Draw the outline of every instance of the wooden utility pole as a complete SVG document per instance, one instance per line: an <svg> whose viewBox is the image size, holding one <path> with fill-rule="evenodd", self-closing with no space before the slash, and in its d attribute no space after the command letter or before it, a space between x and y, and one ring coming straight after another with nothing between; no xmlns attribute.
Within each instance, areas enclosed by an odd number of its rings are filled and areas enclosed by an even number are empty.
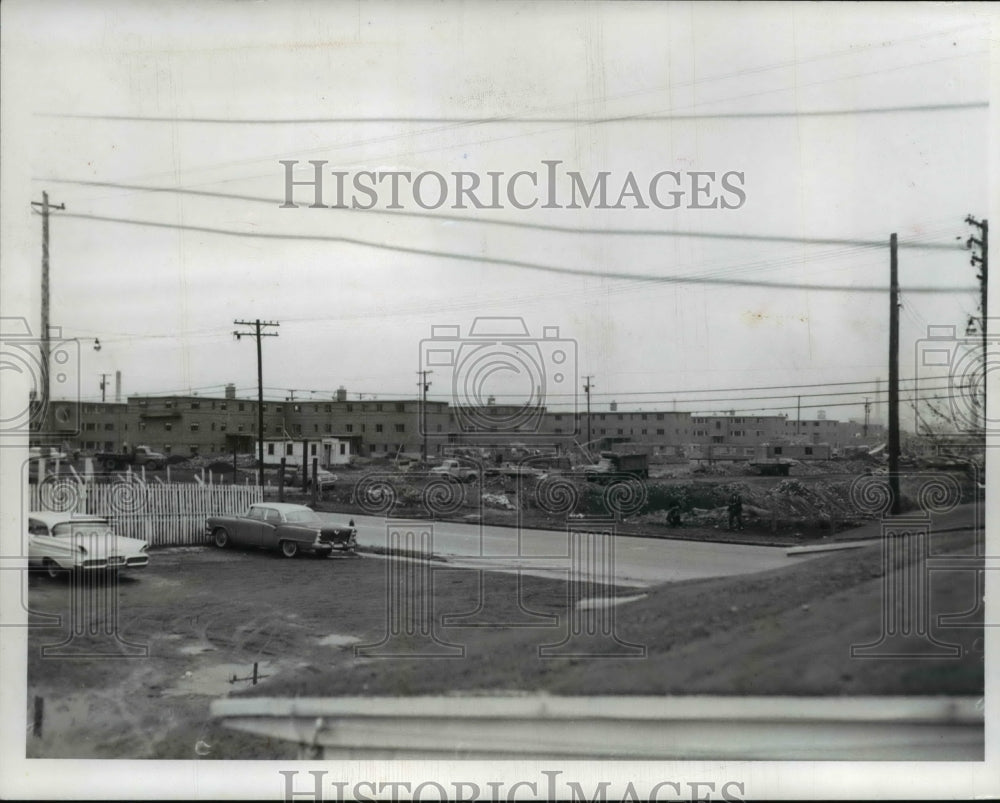
<svg viewBox="0 0 1000 803"><path fill-rule="evenodd" d="M259 319L252 321L236 320L233 325L254 327L252 332L233 331L238 341L244 335L252 335L256 338L257 356L258 402L257 408L258 418L257 428L258 442L258 475L259 485L263 487L264 483L264 462L263 458L264 450L263 399L261 337L270 336L278 336L278 333L262 332L263 327L276 327L281 324L274 322L263 322Z"/></svg>
<svg viewBox="0 0 1000 803"><path fill-rule="evenodd" d="M43 411L48 408L50 389L50 334L49 311L50 307L49 254L49 216L51 210L65 210L65 204L50 204L47 192L43 191L43 198L41 202L31 202L31 206L41 208L40 213L42 217L42 266L41 289L41 353L42 386L39 390L39 399Z"/></svg>
<svg viewBox="0 0 1000 803"><path fill-rule="evenodd" d="M106 379L111 375L108 373L101 373L100 375L101 379L100 384L101 396L101 400L103 404L106 400Z"/></svg>
<svg viewBox="0 0 1000 803"><path fill-rule="evenodd" d="M591 408L590 404L591 396L591 389L593 385L591 381L593 377L592 375L588 375L584 377L585 381L583 388L586 396L587 413L587 447L589 450L592 439L591 424Z"/></svg>
<svg viewBox="0 0 1000 803"><path fill-rule="evenodd" d="M969 214L964 222L979 229L981 235L978 239L973 236L969 237L966 244L967 248L978 247L979 255L973 254L970 261L973 266L980 265L980 273L976 276L980 283L980 333L982 340L982 380L984 392L982 416L982 421L985 433L986 415L985 396L988 371L987 310L988 288L988 220L978 221Z"/></svg>
<svg viewBox="0 0 1000 803"><path fill-rule="evenodd" d="M309 441L306 439L302 439L302 489L303 493L307 492L309 488L309 461L308 449Z"/></svg>
<svg viewBox="0 0 1000 803"><path fill-rule="evenodd" d="M419 384L421 391L421 422L422 442L421 461L426 464L427 458L427 447L428 443L427 422L427 393L431 383L427 381L427 375L434 371L425 369L417 372L421 378Z"/></svg>
<svg viewBox="0 0 1000 803"><path fill-rule="evenodd" d="M890 237L890 278L889 361L888 416L888 459L889 483L892 495L891 515L898 515L900 511L900 491L898 470L900 445L899 412L899 300L897 236L894 232Z"/></svg>

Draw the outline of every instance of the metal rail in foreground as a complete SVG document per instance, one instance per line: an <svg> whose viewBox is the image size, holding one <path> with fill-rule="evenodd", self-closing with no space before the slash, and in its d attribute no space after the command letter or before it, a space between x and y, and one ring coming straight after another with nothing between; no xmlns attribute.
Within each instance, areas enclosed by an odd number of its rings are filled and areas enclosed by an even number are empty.
<svg viewBox="0 0 1000 803"><path fill-rule="evenodd" d="M574 697L527 695L523 696L279 698L227 698L213 701L210 715L228 728L296 743L303 759L451 759L818 760L984 760L984 716L982 700L966 697L827 697Z"/></svg>

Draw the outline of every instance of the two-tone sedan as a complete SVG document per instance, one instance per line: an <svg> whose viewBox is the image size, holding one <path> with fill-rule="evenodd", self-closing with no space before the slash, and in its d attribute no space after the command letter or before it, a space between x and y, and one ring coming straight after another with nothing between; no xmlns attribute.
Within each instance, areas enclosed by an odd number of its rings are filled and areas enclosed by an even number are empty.
<svg viewBox="0 0 1000 803"><path fill-rule="evenodd" d="M30 512L28 523L28 544L29 566L45 570L53 578L67 571L93 572L99 570L116 570L140 568L148 564L148 544L145 540L117 535L107 520L101 517L52 512Z"/></svg>
<svg viewBox="0 0 1000 803"><path fill-rule="evenodd" d="M357 532L352 519L347 527L327 524L309 507L293 503L253 503L243 516L213 516L206 519L205 534L218 548L238 546L278 550L286 557L291 558L303 551L322 557L328 556L335 550L353 552L356 546Z"/></svg>

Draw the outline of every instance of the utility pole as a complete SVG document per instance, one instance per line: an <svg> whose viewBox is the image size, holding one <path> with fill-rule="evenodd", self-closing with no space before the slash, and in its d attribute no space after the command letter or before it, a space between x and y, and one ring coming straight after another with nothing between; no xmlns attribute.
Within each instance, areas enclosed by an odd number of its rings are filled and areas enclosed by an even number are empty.
<svg viewBox="0 0 1000 803"><path fill-rule="evenodd" d="M889 483L892 496L891 515L898 515L900 511L900 492L898 471L900 444L899 415L899 297L897 235L893 232L890 237L890 298L889 341L888 434L888 459Z"/></svg>
<svg viewBox="0 0 1000 803"><path fill-rule="evenodd" d="M427 414L427 405L426 396L431 383L427 381L427 375L434 371L425 369L417 372L421 378L418 384L421 390L421 420L422 444L421 461L426 464L427 456L427 444L428 440L426 412Z"/></svg>
<svg viewBox="0 0 1000 803"><path fill-rule="evenodd" d="M865 418L864 420L863 435L866 439L868 437L869 427L869 419L871 407L871 403L867 397L864 403Z"/></svg>
<svg viewBox="0 0 1000 803"><path fill-rule="evenodd" d="M108 373L101 373L100 375L101 379L100 384L101 396L101 400L103 404L106 400L106 378L111 375Z"/></svg>
<svg viewBox="0 0 1000 803"><path fill-rule="evenodd" d="M971 214L965 218L966 223L979 229L980 235L978 239L973 236L969 237L965 246L970 249L974 246L978 246L979 254L972 253L970 264L974 267L978 264L981 272L976 276L980 283L980 310L981 316L979 325L982 342L982 375L984 397L982 401L983 405L983 424L985 433L986 414L985 397L988 365L987 360L988 354L987 331L988 267L988 220L977 221Z"/></svg>
<svg viewBox="0 0 1000 803"><path fill-rule="evenodd" d="M585 381L583 388L586 396L587 412L587 443L589 449L592 438L591 427L591 412L590 401L591 399L590 392L593 385L591 381L593 377L591 374L584 377Z"/></svg>
<svg viewBox="0 0 1000 803"><path fill-rule="evenodd" d="M264 466L263 455L264 451L263 398L261 337L270 336L278 336L277 332L262 332L263 327L276 327L281 324L274 322L265 322L258 319L253 321L235 320L233 325L253 327L253 331L233 331L238 341L243 335L254 336L256 340L257 354L258 404L257 410L258 416L258 475L259 485L263 487L264 483Z"/></svg>
<svg viewBox="0 0 1000 803"><path fill-rule="evenodd" d="M796 429L796 433L797 437L800 433L801 413L801 396L797 396L797 410Z"/></svg>
<svg viewBox="0 0 1000 803"><path fill-rule="evenodd" d="M42 386L39 391L43 414L49 402L50 386L50 332L49 315L50 301L49 278L49 215L51 210L65 210L65 204L50 204L47 192L43 191L43 198L41 202L31 202L31 207L40 207L42 219L42 267L41 290L41 340L42 352L41 356L42 378Z"/></svg>

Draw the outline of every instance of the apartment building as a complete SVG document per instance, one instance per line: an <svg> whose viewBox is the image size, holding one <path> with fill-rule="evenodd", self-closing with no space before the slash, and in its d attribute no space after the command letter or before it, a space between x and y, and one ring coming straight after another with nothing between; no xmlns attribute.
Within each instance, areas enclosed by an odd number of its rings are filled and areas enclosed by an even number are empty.
<svg viewBox="0 0 1000 803"><path fill-rule="evenodd" d="M862 424L822 418L795 421L786 416L694 415L685 411L647 411L555 412L541 407L529 411L514 405L452 406L442 401L428 401L424 410L420 399L386 400L371 398L348 400L345 390L333 398L263 402L263 434L266 439L322 441L333 437L349 444L349 453L366 457L419 453L426 443L429 455L440 455L448 445L487 446L512 440L565 452L589 441L591 449L605 449L624 442L646 445L652 455L673 455L703 451L702 446L732 447L734 455L752 454L752 447L767 443L824 443L835 449L864 442ZM223 398L192 395L130 396L126 403L52 403L50 412L56 441L82 451L103 451L144 444L165 453L185 456L248 453L256 451L258 416L257 401L237 398L231 385ZM877 439L883 427L869 426L868 440Z"/></svg>
<svg viewBox="0 0 1000 803"><path fill-rule="evenodd" d="M785 437L786 425L786 417L781 415L771 416L750 416L733 414L729 416L695 416L691 417L692 436L689 443L708 445L717 445L752 446Z"/></svg>
<svg viewBox="0 0 1000 803"><path fill-rule="evenodd" d="M79 407L80 422L79 433L72 447L87 451L119 451L124 443L128 441L130 424L127 403L83 403ZM136 424L132 422L133 432Z"/></svg>

